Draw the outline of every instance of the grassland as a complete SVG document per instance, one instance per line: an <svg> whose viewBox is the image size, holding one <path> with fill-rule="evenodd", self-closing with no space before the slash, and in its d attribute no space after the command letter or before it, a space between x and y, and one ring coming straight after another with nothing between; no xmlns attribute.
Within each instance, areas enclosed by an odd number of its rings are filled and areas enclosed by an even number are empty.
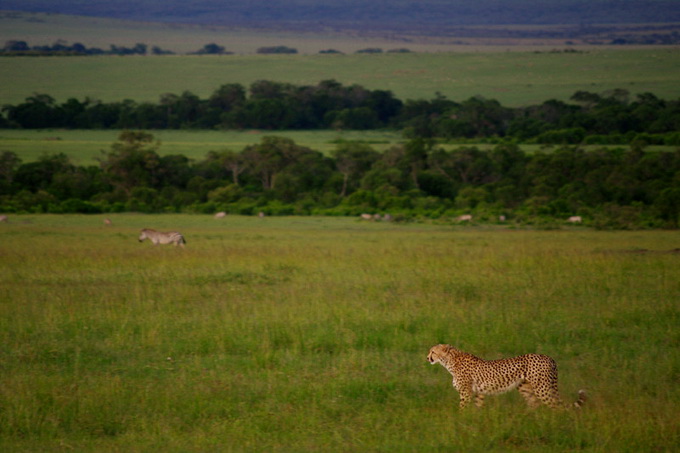
<svg viewBox="0 0 680 453"><path fill-rule="evenodd" d="M455 27L456 33L449 28L442 34L431 28L398 32L372 29L357 30L338 28L331 26L321 27L319 23L310 28L301 23L291 29L290 23L278 29L262 29L259 23L256 28L210 25L193 25L177 23L141 22L108 18L10 11L0 11L0 42L11 40L23 40L32 45L51 45L60 40L69 43L79 42L89 47L98 47L107 51L111 45L132 47L139 42L181 54L195 52L208 43L216 43L237 54L254 54L259 47L284 45L295 48L302 54L318 54L321 50L335 49L349 54L370 47L386 50L406 48L418 52L491 52L519 50L542 50L567 46L577 49L589 47L586 42L608 43L616 34L602 35L585 32L572 25L516 25ZM613 26L606 26L613 33L645 33L639 24ZM672 33L675 24L648 24L651 30L646 31L664 34ZM598 47L609 47L601 43ZM270 22L271 27L278 26Z"/></svg>
<svg viewBox="0 0 680 453"><path fill-rule="evenodd" d="M375 149L381 151L402 141L401 133L394 131L260 131L256 130L242 131L206 131L160 130L151 132L160 143L159 155L180 154L196 160L203 160L209 151L225 150L240 151L246 146L260 142L263 136L270 135L289 137L299 144L327 154L335 147L338 140L357 140L366 142ZM103 157L101 151L109 151L112 143L116 141L120 132L116 130L0 130L0 151L8 150L14 152L25 162L36 161L40 156L62 153L70 157L73 163L80 165L98 164L97 158Z"/></svg>
<svg viewBox="0 0 680 453"><path fill-rule="evenodd" d="M320 50L336 49L349 54L366 47L379 47L385 50L407 47L415 51L449 51L462 47L445 39L427 39L408 36L370 36L337 32L329 29L321 32L251 29L245 28L128 21L108 18L20 12L0 12L0 43L9 40L24 40L31 45L51 45L58 40L64 40L70 43L80 42L89 47L98 47L107 51L111 44L130 47L138 43L144 43L180 54L195 52L208 43L216 43L237 54L254 54L258 48L266 46L284 45L297 49L300 54L317 54ZM482 46L473 48L499 50L500 46Z"/></svg>
<svg viewBox="0 0 680 453"><path fill-rule="evenodd" d="M150 131L159 142L158 155L183 155L196 161L204 160L208 152L224 150L240 151L249 145L260 143L264 136L272 135L290 138L298 144L329 155L336 147L338 140L353 140L368 143L374 150L381 151L404 142L402 135L399 131L380 130L372 131L267 131L261 130L231 131L154 130ZM103 151L108 153L121 131L117 130L8 130L0 130L0 151L12 151L20 157L24 163L38 160L41 156L62 153L68 156L76 166L98 165ZM527 153L548 149L544 145L530 144L521 144L521 149ZM673 147L658 145L646 146L646 151L671 151ZM493 144L480 143L471 145L483 150L493 148ZM450 143L437 146L446 149L455 149L464 145ZM601 145L581 145L585 150L601 148Z"/></svg>
<svg viewBox="0 0 680 453"><path fill-rule="evenodd" d="M247 87L254 81L264 79L303 85L316 85L320 80L334 79L346 85L357 84L373 89L389 89L400 99L433 99L437 92L453 100L461 101L477 95L499 100L503 105L512 106L537 104L549 99L567 100L579 89L598 93L621 87L633 93L652 92L661 98L680 98L680 87L677 76L680 71L680 53L672 49L650 50L592 50L585 53L544 53L526 52L478 53L429 53L365 55L302 55L282 56L260 55L206 56L89 57L49 58L13 57L0 66L0 83L13 89L0 92L0 104L18 104L36 92L49 94L61 103L72 97L79 99L90 98L111 102L126 99L155 102L165 93L179 94L187 90L205 99L224 83L240 83Z"/></svg>
<svg viewBox="0 0 680 453"><path fill-rule="evenodd" d="M25 57L6 60L0 67L0 82L5 89L0 92L0 105L20 103L35 92L51 94L60 103L71 97L82 99L87 96L109 102L127 99L156 102L163 93L180 93L187 90L206 98L223 83L240 83L246 86L260 79L312 85L326 79L335 79L344 84L359 84L371 89L390 89L401 99L432 99L438 92L454 100L463 100L476 95L497 99L505 105L512 106L540 103L548 99L567 99L577 90L600 92L617 88L628 89L631 93L652 92L661 97L678 98L680 93L677 75L680 71L680 55L675 47L647 47L567 46L562 42L543 41L484 45L460 45L448 38L400 36L371 37L353 34L284 32L130 22L107 19L56 15L5 12L0 14L0 41L25 40L31 45L50 45L60 39L106 49L112 44L131 47L140 42L181 53L198 50L208 43L217 43L236 53L230 56L94 57L46 58ZM258 47L284 45L300 50L298 55L278 56L254 54ZM408 54L357 55L353 52L370 47L386 50L406 47L415 52ZM331 48L342 51L346 55L319 55L318 51ZM567 47L584 53L552 53Z"/></svg>
<svg viewBox="0 0 680 453"><path fill-rule="evenodd" d="M112 216L113 226L105 227L100 216L13 216L2 228L0 277L0 448L4 451L529 451L673 451L680 440L678 373L680 369L678 232L595 232L579 228L559 231L534 231L372 223L343 218L227 218L219 222L207 216L131 215ZM580 387L589 390L590 402L579 414L526 410L517 393L490 398L486 409L459 412L447 372L424 361L429 346L443 341L491 359L532 351L553 355L560 365L560 386L565 399L572 400ZM189 243L185 249L155 247L135 240L139 228L148 227L182 230Z"/></svg>

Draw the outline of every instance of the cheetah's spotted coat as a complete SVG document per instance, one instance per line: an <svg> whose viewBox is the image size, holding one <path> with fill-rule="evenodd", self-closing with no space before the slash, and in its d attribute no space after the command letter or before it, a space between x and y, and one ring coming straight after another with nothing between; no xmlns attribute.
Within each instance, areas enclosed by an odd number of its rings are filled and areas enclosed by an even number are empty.
<svg viewBox="0 0 680 453"><path fill-rule="evenodd" d="M485 395L503 393L517 388L530 407L534 408L543 403L552 408L566 408L558 392L557 369L555 361L549 356L538 354L528 354L511 358L487 361L459 350L449 345L439 344L430 349L427 359L431 364L439 363L447 369L453 377L453 385L458 391L460 395L460 407L465 407L474 397L477 407L482 407ZM580 389L578 399L573 405L579 409L585 401L585 392Z"/></svg>

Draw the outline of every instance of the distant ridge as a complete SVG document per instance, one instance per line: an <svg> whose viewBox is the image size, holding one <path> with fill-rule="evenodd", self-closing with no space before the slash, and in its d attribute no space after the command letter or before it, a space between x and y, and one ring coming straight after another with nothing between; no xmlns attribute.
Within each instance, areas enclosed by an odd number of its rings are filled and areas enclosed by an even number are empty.
<svg viewBox="0 0 680 453"><path fill-rule="evenodd" d="M437 35L447 35L456 27L480 25L486 26L519 24L536 25L640 24L680 22L680 2L676 0L550 0L538 3L534 0L391 0L332 0L203 0L199 2L177 0L0 0L0 10L56 13L155 22L239 26L251 28L285 29L304 31L329 29L348 30L368 30Z"/></svg>

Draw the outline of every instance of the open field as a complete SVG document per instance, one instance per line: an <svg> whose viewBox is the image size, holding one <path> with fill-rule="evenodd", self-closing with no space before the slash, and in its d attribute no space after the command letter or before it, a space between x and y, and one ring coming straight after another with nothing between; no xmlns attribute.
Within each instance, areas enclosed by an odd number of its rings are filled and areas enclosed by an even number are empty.
<svg viewBox="0 0 680 453"><path fill-rule="evenodd" d="M311 27L304 23L291 27L292 23L282 24L268 22L269 29L258 28L248 28L247 24L231 25L194 25L183 23L142 22L109 18L11 11L0 11L0 42L11 40L24 40L31 46L52 45L59 40L71 44L78 42L89 48L109 49L111 45L132 47L139 43L147 44L150 50L154 45L179 54L195 52L208 43L215 43L236 54L253 54L261 47L283 45L297 49L300 54L316 54L323 50L333 49L350 54L365 48L380 48L386 51L406 48L416 52L485 52L543 50L557 48L588 49L595 42L599 48L621 48L607 44L614 38L641 34L672 35L679 24L608 24L603 28L596 25L587 31L582 27L562 22L557 25L515 25L457 26L435 31L430 25L419 29L402 28L400 32L367 27L362 30L324 25L317 22Z"/></svg>
<svg viewBox="0 0 680 453"><path fill-rule="evenodd" d="M426 52L449 51L467 47L476 50L498 50L508 46L463 46L453 43L454 40L397 36L383 32L382 36L370 36L337 32L332 30L308 32L301 30L294 31L251 29L244 28L128 21L107 18L20 12L0 12L0 43L9 40L23 40L32 45L53 45L58 39L71 43L80 42L89 48L96 47L106 50L112 45L132 47L138 43L144 43L151 47L156 46L180 54L195 52L208 43L216 43L237 54L254 54L259 47L283 45L297 49L300 54L317 54L320 50L334 49L347 53L370 47L378 47L384 50L407 47L413 51ZM539 42L535 48L542 48Z"/></svg>
<svg viewBox="0 0 680 453"><path fill-rule="evenodd" d="M0 65L0 82L6 89L0 91L0 105L19 103L36 92L52 95L60 103L73 96L81 100L87 96L107 102L128 100L157 102L161 94L190 91L204 98L226 83L240 83L247 87L254 81L263 79L312 86L325 79L335 79L346 85L359 84L371 89L388 89L401 99L432 99L438 92L454 100L464 100L477 95L496 99L508 106L534 104L550 99L567 99L578 90L600 92L617 88L627 89L632 93L652 92L662 98L678 98L680 93L677 75L680 71L680 54L675 47L568 46L560 41L507 41L515 44L475 45L474 38L466 45L455 44L459 39L393 35L380 37L334 32L314 33L253 30L135 22L61 15L0 12L0 41L25 40L31 45L51 45L60 39L70 44L80 42L87 46L108 49L111 44L131 47L140 42L181 53L198 50L208 43L217 43L236 54L225 56L67 57L59 58L13 57ZM296 48L300 54L283 56L254 54L259 47L278 45ZM393 49L406 47L414 52L409 54L382 53L378 55L354 54L357 50L367 48ZM318 51L331 48L342 51L346 55L319 55ZM553 53L568 48L578 53Z"/></svg>
<svg viewBox="0 0 680 453"><path fill-rule="evenodd" d="M246 131L197 131L175 130L155 130L150 132L161 143L158 153L162 155L173 155L180 154L196 160L203 160L209 151L231 150L240 151L248 145L259 143L264 136L272 135L290 138L299 144L327 154L336 147L335 142L339 140L359 140L367 143L375 149L381 151L402 141L401 133L394 131L263 131L256 130ZM25 162L36 161L41 155L62 153L70 157L73 163L79 165L97 164L102 151L109 151L121 131L117 130L0 130L0 151L13 151Z"/></svg>
<svg viewBox="0 0 680 453"><path fill-rule="evenodd" d="M362 222L345 218L259 218L125 214L112 216L113 226L104 227L101 216L14 216L0 227L0 339L0 449L4 451L398 451L536 452L553 451L673 451L679 443L680 366L679 303L680 287L680 234L676 231L634 232L596 232L578 228L555 231L536 231ZM489 398L487 408L460 412L448 372L425 361L428 348L441 341L490 359L534 351L551 355L559 362L562 397L571 402L580 388L587 388L591 399L580 413L526 410L517 392ZM185 249L138 244L136 237L141 227L183 231L189 243Z"/></svg>
<svg viewBox="0 0 680 453"><path fill-rule="evenodd" d="M260 143L263 137L271 135L290 138L298 144L329 155L336 146L337 140L360 141L368 144L374 149L381 152L390 147L405 142L400 132L383 130L369 131L265 131L261 130L239 131L206 131L168 130L155 130L149 131L160 143L159 154L163 156L179 154L198 161L206 158L207 153L211 151L230 150L239 152L249 145ZM0 130L0 151L11 151L18 155L24 163L35 161L42 156L62 153L68 156L75 165L98 165L103 150L108 153L121 131L116 130ZM551 149L541 145L523 144L520 149L529 153L542 149ZM651 145L646 147L646 151L667 151L674 148L660 145ZM438 146L448 150L469 145L445 144ZM480 149L489 149L496 145L488 144L473 144ZM602 145L582 145L585 150L600 148Z"/></svg>
<svg viewBox="0 0 680 453"><path fill-rule="evenodd" d="M455 101L462 101L477 95L495 99L507 106L516 106L538 104L550 99L568 100L576 91L583 90L599 93L618 88L629 90L632 95L650 91L659 97L675 99L680 97L680 86L677 75L680 71L680 53L674 48L639 50L590 50L585 53L513 52L487 53L440 53L321 55L148 56L144 57L12 57L4 60L0 68L0 84L11 89L0 90L0 104L18 104L36 92L48 94L61 103L72 97L83 100L87 97L109 102L131 99L138 102L158 102L162 93L180 94L187 90L205 99L224 83L238 83L248 88L252 82L263 79L302 85L315 85L321 80L334 79L345 85L358 84L370 89L390 90L400 99L432 99L439 93Z"/></svg>

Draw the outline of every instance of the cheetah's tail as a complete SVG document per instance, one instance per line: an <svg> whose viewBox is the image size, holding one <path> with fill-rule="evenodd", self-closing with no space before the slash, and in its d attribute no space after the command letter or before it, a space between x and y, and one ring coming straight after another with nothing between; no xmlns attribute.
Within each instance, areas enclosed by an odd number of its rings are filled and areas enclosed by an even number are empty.
<svg viewBox="0 0 680 453"><path fill-rule="evenodd" d="M585 390L582 389L578 391L578 399L574 402L574 406L578 409L580 409L586 401L587 400L587 396Z"/></svg>

